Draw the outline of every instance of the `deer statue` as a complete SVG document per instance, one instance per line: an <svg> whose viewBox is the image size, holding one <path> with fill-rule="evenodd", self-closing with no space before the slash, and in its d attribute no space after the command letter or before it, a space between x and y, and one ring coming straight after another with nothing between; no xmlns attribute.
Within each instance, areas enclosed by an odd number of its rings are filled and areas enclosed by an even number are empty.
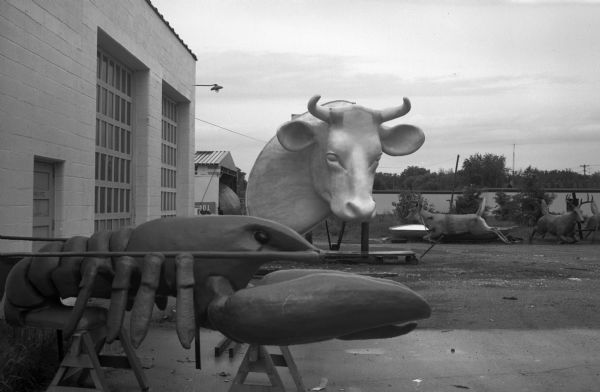
<svg viewBox="0 0 600 392"><path fill-rule="evenodd" d="M586 240L592 234L592 242L594 242L595 236L595 232L600 229L600 212L592 196L592 198L588 201L583 203L589 203L591 208L592 216L588 217L585 222L585 230L587 231Z"/></svg>
<svg viewBox="0 0 600 392"><path fill-rule="evenodd" d="M485 207L485 198L482 198L481 203L476 213L468 214L452 214L434 213L424 210L420 202L416 207L412 207L407 218L420 221L430 232L423 238L429 241L441 240L444 236L453 235L469 234L477 236L493 233L501 240L506 243L510 243L510 240L497 228L489 226L482 217Z"/></svg>
<svg viewBox="0 0 600 392"><path fill-rule="evenodd" d="M557 237L557 243L573 243L577 242L575 235L576 223L583 223L584 219L580 207L581 206L567 198L566 200L568 212L562 214L556 215L550 213L547 203L542 198L541 203L541 210L543 214L538 220L529 238L529 243L531 243L535 234L540 234L543 239L545 234L549 233Z"/></svg>

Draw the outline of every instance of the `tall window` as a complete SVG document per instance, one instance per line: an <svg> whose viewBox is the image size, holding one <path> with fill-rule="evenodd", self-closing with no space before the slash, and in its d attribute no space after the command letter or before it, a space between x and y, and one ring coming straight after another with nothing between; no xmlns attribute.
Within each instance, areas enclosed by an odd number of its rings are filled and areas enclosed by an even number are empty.
<svg viewBox="0 0 600 392"><path fill-rule="evenodd" d="M105 53L97 51L96 121L95 184L95 230L112 230L132 223L132 177L131 172L132 148L131 108L132 104L131 81L132 72L126 67Z"/></svg>
<svg viewBox="0 0 600 392"><path fill-rule="evenodd" d="M176 102L163 95L162 102L162 123L161 164L161 217L176 216L176 211L177 158L177 107Z"/></svg>

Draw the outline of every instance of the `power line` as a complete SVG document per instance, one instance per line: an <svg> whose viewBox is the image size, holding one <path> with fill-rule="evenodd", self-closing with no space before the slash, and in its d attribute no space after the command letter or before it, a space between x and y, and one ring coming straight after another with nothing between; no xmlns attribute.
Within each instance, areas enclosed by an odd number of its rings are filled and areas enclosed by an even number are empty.
<svg viewBox="0 0 600 392"><path fill-rule="evenodd" d="M199 118L195 117L196 120L203 122L218 128L238 135L256 141L263 143L264 143L268 142L265 140L259 139L245 134L213 123Z"/></svg>

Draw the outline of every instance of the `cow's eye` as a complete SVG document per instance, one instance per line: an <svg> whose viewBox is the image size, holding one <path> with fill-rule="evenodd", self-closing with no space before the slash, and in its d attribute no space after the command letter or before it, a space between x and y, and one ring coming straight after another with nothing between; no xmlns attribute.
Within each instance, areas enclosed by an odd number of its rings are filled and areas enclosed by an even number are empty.
<svg viewBox="0 0 600 392"><path fill-rule="evenodd" d="M339 157L334 153L327 153L326 156L327 161L333 163L339 163Z"/></svg>
<svg viewBox="0 0 600 392"><path fill-rule="evenodd" d="M266 244L269 240L269 235L265 232L261 230L258 230L254 232L254 238L258 243L262 244Z"/></svg>

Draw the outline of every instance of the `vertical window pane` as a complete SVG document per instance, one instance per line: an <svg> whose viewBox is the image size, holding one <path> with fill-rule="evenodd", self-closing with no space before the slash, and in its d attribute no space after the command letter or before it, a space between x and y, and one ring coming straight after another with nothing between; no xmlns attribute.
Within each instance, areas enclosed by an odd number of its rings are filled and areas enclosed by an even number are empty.
<svg viewBox="0 0 600 392"><path fill-rule="evenodd" d="M120 182L125 182L126 178L125 177L126 161L124 159L121 165L120 172L121 170L120 177Z"/></svg>
<svg viewBox="0 0 600 392"><path fill-rule="evenodd" d="M100 161L99 156L100 155L97 151L95 154L95 179L98 180L99 178L100 171L99 170Z"/></svg>
<svg viewBox="0 0 600 392"><path fill-rule="evenodd" d="M100 120L98 119L96 119L96 127L95 132L96 130L96 135L95 142L96 146L100 145Z"/></svg>
<svg viewBox="0 0 600 392"><path fill-rule="evenodd" d="M107 128L107 124L105 121L101 121L101 145L102 147L106 147L107 145L107 134L106 136Z"/></svg>
<svg viewBox="0 0 600 392"><path fill-rule="evenodd" d="M120 201L119 206L120 204L120 211L118 212L125 212L125 203L124 201L125 191L124 189L120 189L119 192L119 197Z"/></svg>
<svg viewBox="0 0 600 392"><path fill-rule="evenodd" d="M100 213L104 213L105 211L105 189L104 187L100 187L100 196L99 211Z"/></svg>
<svg viewBox="0 0 600 392"><path fill-rule="evenodd" d="M98 213L99 197L99 187L97 186L95 186L95 201L94 212L97 213Z"/></svg>
<svg viewBox="0 0 600 392"><path fill-rule="evenodd" d="M113 125L111 124L107 124L107 132L106 130L107 136L107 148L112 149L113 149Z"/></svg>
<svg viewBox="0 0 600 392"><path fill-rule="evenodd" d="M119 65L117 63L115 66L115 83L114 85L118 90L120 86L121 73L121 69Z"/></svg>
<svg viewBox="0 0 600 392"><path fill-rule="evenodd" d="M127 102L123 99L121 101L121 116L120 120L122 123L126 123L126 106Z"/></svg>
<svg viewBox="0 0 600 392"><path fill-rule="evenodd" d="M107 62L108 61L106 57L107 56L103 56L102 67L102 74L101 78L105 83L107 80L107 67L108 69Z"/></svg>
<svg viewBox="0 0 600 392"><path fill-rule="evenodd" d="M97 85L96 88L96 112L100 112L101 98L101 89L99 85Z"/></svg>
<svg viewBox="0 0 600 392"><path fill-rule="evenodd" d="M111 188L106 188L106 211L107 213L111 213L112 211L112 192Z"/></svg>
<svg viewBox="0 0 600 392"><path fill-rule="evenodd" d="M107 181L112 181L113 173L113 156L107 156Z"/></svg>
<svg viewBox="0 0 600 392"><path fill-rule="evenodd" d="M114 94L111 92L109 92L108 94L107 113L106 113L111 119L113 116L114 98Z"/></svg>
<svg viewBox="0 0 600 392"><path fill-rule="evenodd" d="M100 154L100 180L105 180L105 171L106 159L106 155L104 154Z"/></svg>
<svg viewBox="0 0 600 392"><path fill-rule="evenodd" d="M114 150L116 151L120 151L120 128L117 126L115 126L114 129Z"/></svg>
<svg viewBox="0 0 600 392"><path fill-rule="evenodd" d="M107 90L104 88L102 88L102 114L106 115L107 111Z"/></svg>
<svg viewBox="0 0 600 392"><path fill-rule="evenodd" d="M118 202L119 198L119 190L118 188L114 188L113 191L113 204L114 212L119 212L119 206Z"/></svg>

